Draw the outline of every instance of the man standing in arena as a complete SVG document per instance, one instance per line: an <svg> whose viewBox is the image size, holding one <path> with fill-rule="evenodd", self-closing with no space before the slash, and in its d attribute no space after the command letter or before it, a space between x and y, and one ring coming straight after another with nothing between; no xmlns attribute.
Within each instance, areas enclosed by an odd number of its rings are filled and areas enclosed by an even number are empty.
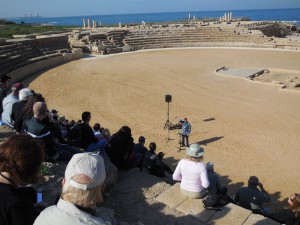
<svg viewBox="0 0 300 225"><path fill-rule="evenodd" d="M188 118L184 118L183 122L182 120L180 121L182 124L182 130L181 134L182 138L182 146L185 147L185 146L189 147L189 136L191 132L191 126L187 119Z"/></svg>

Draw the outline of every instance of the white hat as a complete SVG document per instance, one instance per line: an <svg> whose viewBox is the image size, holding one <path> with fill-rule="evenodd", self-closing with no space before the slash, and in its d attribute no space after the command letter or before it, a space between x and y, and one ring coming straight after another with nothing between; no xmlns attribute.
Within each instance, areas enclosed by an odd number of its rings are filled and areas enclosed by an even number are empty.
<svg viewBox="0 0 300 225"><path fill-rule="evenodd" d="M103 158L99 155L91 153L80 153L73 155L72 159L69 162L66 169L65 174L66 185L69 185L79 189L86 190L91 188L96 187L103 183L106 177L104 162ZM77 175L85 175L91 178L93 182L86 184L78 183L72 179L72 178Z"/></svg>
<svg viewBox="0 0 300 225"><path fill-rule="evenodd" d="M204 149L202 148L201 147L199 144L191 144L190 147L189 146L186 150L186 154L192 157L200 157L204 155Z"/></svg>
<svg viewBox="0 0 300 225"><path fill-rule="evenodd" d="M22 101L27 100L27 97L33 95L32 91L31 90L27 88L24 88L20 90L19 93L19 100Z"/></svg>

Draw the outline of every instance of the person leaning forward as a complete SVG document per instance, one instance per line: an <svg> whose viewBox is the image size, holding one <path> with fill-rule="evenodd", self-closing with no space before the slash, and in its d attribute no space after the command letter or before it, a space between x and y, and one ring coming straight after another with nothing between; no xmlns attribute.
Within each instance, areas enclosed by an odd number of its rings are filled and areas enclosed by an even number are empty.
<svg viewBox="0 0 300 225"><path fill-rule="evenodd" d="M271 199L267 192L264 188L262 184L256 176L251 176L248 181L248 187L243 187L237 191L234 197L234 201L239 205L247 209L249 209L255 212L264 214L268 214L268 210L269 209L263 208L263 203L269 202L272 200Z"/></svg>

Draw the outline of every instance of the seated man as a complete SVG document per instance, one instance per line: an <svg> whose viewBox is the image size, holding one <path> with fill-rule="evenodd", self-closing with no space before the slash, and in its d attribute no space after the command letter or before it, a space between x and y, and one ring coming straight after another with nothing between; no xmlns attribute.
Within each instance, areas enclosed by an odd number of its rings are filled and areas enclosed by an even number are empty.
<svg viewBox="0 0 300 225"><path fill-rule="evenodd" d="M263 203L266 202L270 202L271 198L263 187L263 186L259 181L259 179L255 176L251 176L248 181L248 187L243 187L237 191L237 192L234 197L234 201L239 205L247 209L249 209L258 213L267 214L268 214L268 209L262 207ZM260 190L258 188L259 186Z"/></svg>
<svg viewBox="0 0 300 225"><path fill-rule="evenodd" d="M65 172L65 176L62 182L62 193L57 205L49 207L42 212L35 221L34 225L51 225L55 224L74 225L92 224L97 225L107 225L112 223L104 221L104 220L97 216L96 205L103 202L102 192L104 191L104 182L106 177L105 172L105 168L103 159L101 156L91 153L80 153L74 155L68 164Z"/></svg>
<svg viewBox="0 0 300 225"><path fill-rule="evenodd" d="M221 182L220 177L219 175L214 172L214 164L210 162L209 161L206 165L207 172L207 176L210 184L208 188L207 189L209 193L207 194L210 194L216 197L217 205L220 206L226 205L229 202L234 203L233 199L229 196L227 194L227 187L224 187Z"/></svg>
<svg viewBox="0 0 300 225"><path fill-rule="evenodd" d="M103 137L103 135L101 133L101 127L99 123L95 123L93 127L93 131L96 138L97 137L100 141Z"/></svg>
<svg viewBox="0 0 300 225"><path fill-rule="evenodd" d="M58 160L63 160L68 161L71 159L72 155L81 151L77 149L71 147L67 145L63 145L56 142L52 133L51 132L49 125L45 120L50 120L47 116L48 111L47 106L45 102L36 102L33 106L33 110L34 116L31 118L24 121L23 126L23 131L28 134L34 138L41 139L45 143L47 160L49 161Z"/></svg>
<svg viewBox="0 0 300 225"><path fill-rule="evenodd" d="M209 179L210 186L206 189L210 192L209 193L216 195L222 194L226 194L227 192L227 188L225 187L223 187L222 183L221 183L219 175L214 172L214 164L210 162L209 161L206 165L208 179Z"/></svg>
<svg viewBox="0 0 300 225"><path fill-rule="evenodd" d="M89 152L92 152L96 150L100 150L101 155L105 155L104 148L107 142L104 139L103 141L98 139L94 134L93 130L89 124L91 119L91 113L89 112L83 112L82 115L82 123L79 123L73 127L70 131L70 136L71 141L75 141L75 145L79 146L80 148L84 149Z"/></svg>
<svg viewBox="0 0 300 225"><path fill-rule="evenodd" d="M8 126L12 128L14 128L14 122L11 117L12 116L12 112L13 104L19 102L19 92L23 87L24 86L20 83L15 83L17 84L13 84L11 90L12 91L11 94L10 94L4 98L2 103L3 109L1 120L2 124L6 124Z"/></svg>
<svg viewBox="0 0 300 225"><path fill-rule="evenodd" d="M20 102L17 102L13 104L12 108L12 112L11 117L14 122L14 127L17 133L20 133L22 130L23 119L25 112L24 113L24 108L27 103L29 96L32 96L33 94L32 90L31 90L27 88L24 88L19 91L19 98Z"/></svg>
<svg viewBox="0 0 300 225"><path fill-rule="evenodd" d="M144 136L140 136L138 140L138 143L134 145L134 160L136 161L137 167L143 168L142 167L143 161L145 154L148 150L145 146L145 138Z"/></svg>

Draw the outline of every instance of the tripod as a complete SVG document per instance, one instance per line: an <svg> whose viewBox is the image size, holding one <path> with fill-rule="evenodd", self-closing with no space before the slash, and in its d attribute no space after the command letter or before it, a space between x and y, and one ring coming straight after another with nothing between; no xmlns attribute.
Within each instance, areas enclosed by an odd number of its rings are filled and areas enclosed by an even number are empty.
<svg viewBox="0 0 300 225"><path fill-rule="evenodd" d="M166 137L167 141L169 141L171 140L170 137L169 133L170 127L175 126L170 122L169 117L169 102L167 102L167 107L168 105L167 110L167 121L165 122L164 129L167 129L167 139Z"/></svg>
<svg viewBox="0 0 300 225"><path fill-rule="evenodd" d="M177 153L178 152L179 152L183 149L181 148L182 146L182 136L181 132L177 132L177 133L179 136L179 143L178 141L179 147L177 147L178 149Z"/></svg>

